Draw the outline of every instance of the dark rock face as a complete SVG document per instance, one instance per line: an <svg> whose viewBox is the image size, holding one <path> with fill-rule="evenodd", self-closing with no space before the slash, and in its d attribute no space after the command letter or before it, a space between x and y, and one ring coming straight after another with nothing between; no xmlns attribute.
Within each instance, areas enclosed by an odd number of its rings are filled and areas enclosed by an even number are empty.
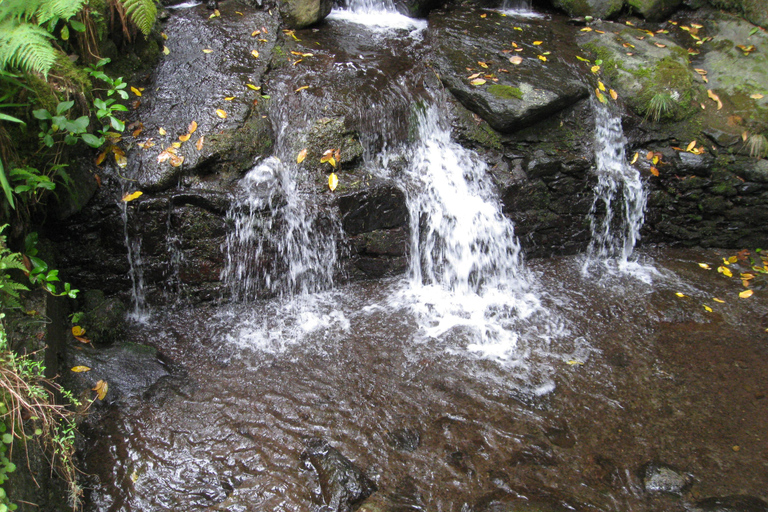
<svg viewBox="0 0 768 512"><path fill-rule="evenodd" d="M419 448L421 439L421 435L419 431L411 428L399 428L387 433L386 438L389 445L399 450L407 452L412 452Z"/></svg>
<svg viewBox="0 0 768 512"><path fill-rule="evenodd" d="M586 97L588 89L562 57L540 55L546 50L524 43L519 46L531 51L526 53L522 63L516 66L509 62L510 52L509 42L520 38L512 25L496 27L491 31L475 22L479 14L462 12L460 16L449 13L433 13L430 17L430 36L438 54L437 63L442 82L466 108L480 116L496 130L503 133L520 129L541 120ZM527 34L526 38L552 41L556 34L541 25L520 23ZM508 69L508 73L498 73L498 81L487 81L473 86L472 80L484 80L485 70L495 71L500 67ZM559 41L558 47L567 46L567 42ZM483 62L487 67L483 68L477 62ZM471 80L466 77L479 75ZM542 61L536 54L547 60Z"/></svg>
<svg viewBox="0 0 768 512"><path fill-rule="evenodd" d="M591 16L595 18L610 18L618 14L624 4L624 0L554 0L554 5L568 13L571 16Z"/></svg>
<svg viewBox="0 0 768 512"><path fill-rule="evenodd" d="M356 509L362 502L377 490L376 485L358 468L352 462L322 439L313 439L308 442L306 450L302 455L302 459L308 462L317 474L320 484L323 500L329 511L338 512L349 512Z"/></svg>
<svg viewBox="0 0 768 512"><path fill-rule="evenodd" d="M473 512L565 512L573 509L564 505L553 499L547 498L528 498L502 492L496 492L483 498L467 509Z"/></svg>
<svg viewBox="0 0 768 512"><path fill-rule="evenodd" d="M756 497L739 495L732 495L734 496L715 497L708 498L697 502L691 512L768 512L768 503Z"/></svg>
<svg viewBox="0 0 768 512"><path fill-rule="evenodd" d="M677 469L662 463L649 463L642 467L640 473L644 488L646 492L655 493L660 492L681 495L692 483L692 478L684 474Z"/></svg>

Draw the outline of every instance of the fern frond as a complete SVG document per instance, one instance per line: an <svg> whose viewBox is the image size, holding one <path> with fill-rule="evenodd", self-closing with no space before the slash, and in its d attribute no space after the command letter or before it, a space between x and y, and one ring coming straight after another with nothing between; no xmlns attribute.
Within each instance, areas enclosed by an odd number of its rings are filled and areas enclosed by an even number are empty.
<svg viewBox="0 0 768 512"><path fill-rule="evenodd" d="M50 20L57 18L68 19L77 14L84 6L87 0L41 0L38 8L36 12L36 16L38 24L42 25Z"/></svg>
<svg viewBox="0 0 768 512"><path fill-rule="evenodd" d="M15 68L27 72L36 72L46 75L56 61L57 53L49 41L54 37L43 28L30 23L19 22L12 20L0 21L0 69Z"/></svg>
<svg viewBox="0 0 768 512"><path fill-rule="evenodd" d="M125 10L127 18L138 27L141 32L146 36L150 33L156 19L157 13L157 9L154 0L119 0Z"/></svg>
<svg viewBox="0 0 768 512"><path fill-rule="evenodd" d="M2 0L0 3L0 22L10 19L14 19L20 21L29 21L37 12L40 6L40 3L46 0Z"/></svg>

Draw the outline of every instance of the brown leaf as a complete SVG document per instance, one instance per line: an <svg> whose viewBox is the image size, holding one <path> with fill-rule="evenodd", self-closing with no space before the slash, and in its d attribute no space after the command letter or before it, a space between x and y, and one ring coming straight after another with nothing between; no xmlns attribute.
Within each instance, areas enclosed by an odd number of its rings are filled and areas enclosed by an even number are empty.
<svg viewBox="0 0 768 512"><path fill-rule="evenodd" d="M708 95L709 98L713 100L717 103L717 109L719 110L721 109L723 105L718 95L716 94L711 90L711 89L707 91Z"/></svg>
<svg viewBox="0 0 768 512"><path fill-rule="evenodd" d="M197 141L195 145L196 149L199 151L201 151L203 147L204 141L204 136L201 136Z"/></svg>
<svg viewBox="0 0 768 512"><path fill-rule="evenodd" d="M193 134L196 130L198 126L197 122L193 120L189 125L188 128L188 132L189 134Z"/></svg>
<svg viewBox="0 0 768 512"><path fill-rule="evenodd" d="M108 391L108 383L103 380L99 380L96 384L92 389L92 390L97 392L97 399L102 400L105 398Z"/></svg>

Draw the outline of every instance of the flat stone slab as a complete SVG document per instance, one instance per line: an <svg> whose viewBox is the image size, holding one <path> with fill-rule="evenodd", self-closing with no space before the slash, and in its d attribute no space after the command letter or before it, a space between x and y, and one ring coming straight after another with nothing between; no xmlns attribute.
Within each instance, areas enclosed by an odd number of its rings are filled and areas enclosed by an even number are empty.
<svg viewBox="0 0 768 512"><path fill-rule="evenodd" d="M196 167L207 160L222 156L236 143L234 137L232 144L214 143L216 138L241 128L252 114L254 101L262 101L261 92L248 88L247 83L260 88L262 75L266 72L278 33L278 16L254 9L239 3L227 2L220 5L220 16L215 16L202 5L186 9L173 10L170 18L163 29L167 51L140 99L141 105L138 109L138 118L144 129L134 142L144 143L151 138L154 145L143 149L135 145L128 157L128 174L136 177L143 190L161 190L175 185L182 172ZM176 155L185 159L175 167L170 159L158 163L159 154L174 143L180 143ZM186 135L193 120L197 123L197 129L186 142L178 138ZM205 137L200 150L196 147L200 137Z"/></svg>
<svg viewBox="0 0 768 512"><path fill-rule="evenodd" d="M436 54L436 69L443 83L466 108L478 115L499 132L512 132L541 120L587 96L589 89L578 68L571 64L576 63L572 32L560 24L556 26L543 19L522 19L488 10L463 10L459 12L436 11L430 15L429 37ZM510 57L518 57L523 60L517 65L511 62Z"/></svg>

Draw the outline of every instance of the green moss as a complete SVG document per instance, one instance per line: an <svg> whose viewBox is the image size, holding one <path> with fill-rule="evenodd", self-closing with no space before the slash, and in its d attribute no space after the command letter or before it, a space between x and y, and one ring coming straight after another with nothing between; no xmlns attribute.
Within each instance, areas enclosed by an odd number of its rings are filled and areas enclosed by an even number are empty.
<svg viewBox="0 0 768 512"><path fill-rule="evenodd" d="M487 89L487 91L497 97L504 99L522 99L523 95L522 91L518 88L510 86L498 84L491 84Z"/></svg>

